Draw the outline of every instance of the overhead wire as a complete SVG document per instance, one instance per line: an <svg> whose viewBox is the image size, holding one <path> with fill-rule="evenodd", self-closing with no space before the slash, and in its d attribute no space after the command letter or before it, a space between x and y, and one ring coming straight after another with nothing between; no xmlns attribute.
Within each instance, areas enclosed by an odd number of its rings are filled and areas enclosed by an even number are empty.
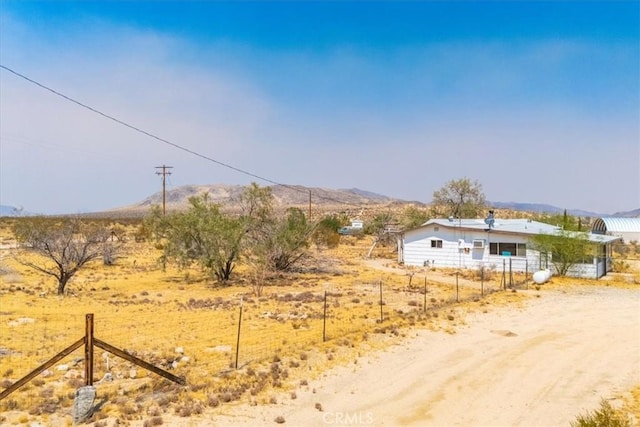
<svg viewBox="0 0 640 427"><path fill-rule="evenodd" d="M0 63L0 68L5 70L51 93L103 117L114 122L153 139L195 156L245 175L279 186L303 193L308 194L311 190L303 190L294 186L281 183L218 160L158 136L150 132L101 111L89 105L79 101L56 90L22 74ZM341 204L361 208L361 205L356 204L321 195L313 195L318 199L335 202Z"/></svg>

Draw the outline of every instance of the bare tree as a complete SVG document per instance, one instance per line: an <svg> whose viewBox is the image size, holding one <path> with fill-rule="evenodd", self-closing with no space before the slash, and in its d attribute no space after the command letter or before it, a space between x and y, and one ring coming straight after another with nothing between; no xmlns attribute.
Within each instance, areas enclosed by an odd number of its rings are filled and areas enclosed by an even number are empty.
<svg viewBox="0 0 640 427"><path fill-rule="evenodd" d="M64 295L65 288L71 278L83 267L88 263L96 259L103 258L107 255L112 258L115 250L113 243L109 243L110 232L104 227L93 224L83 223L80 219L74 218L55 219L39 217L20 218L13 226L14 235L22 248L39 256L39 260L18 260L21 264L56 278L58 283L57 290L58 295Z"/></svg>

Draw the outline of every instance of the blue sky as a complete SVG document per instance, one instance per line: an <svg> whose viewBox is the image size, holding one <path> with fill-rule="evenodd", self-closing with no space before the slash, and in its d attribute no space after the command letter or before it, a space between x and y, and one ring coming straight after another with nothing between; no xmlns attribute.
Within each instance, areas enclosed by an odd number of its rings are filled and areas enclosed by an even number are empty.
<svg viewBox="0 0 640 427"><path fill-rule="evenodd" d="M399 198L429 202L433 192L449 180L466 177L480 181L489 200L546 203L607 213L640 208L640 2L609 2L463 2L260 2L0 1L0 63L71 97L165 139L222 162L281 183L330 188L359 188ZM132 204L161 189L154 167L164 164L174 166L168 186L223 183L244 184L256 180L126 129L1 70L0 82L0 203L46 213L94 211Z"/></svg>

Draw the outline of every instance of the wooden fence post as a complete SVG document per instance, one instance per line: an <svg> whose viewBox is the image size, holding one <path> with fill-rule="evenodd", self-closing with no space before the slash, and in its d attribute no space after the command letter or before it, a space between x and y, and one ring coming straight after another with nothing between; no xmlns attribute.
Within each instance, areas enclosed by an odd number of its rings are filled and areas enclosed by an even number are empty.
<svg viewBox="0 0 640 427"><path fill-rule="evenodd" d="M85 385L89 386L93 385L93 381L94 353L93 349L94 343L94 314L86 314L85 323L85 334L84 341L85 347L84 351L85 355Z"/></svg>

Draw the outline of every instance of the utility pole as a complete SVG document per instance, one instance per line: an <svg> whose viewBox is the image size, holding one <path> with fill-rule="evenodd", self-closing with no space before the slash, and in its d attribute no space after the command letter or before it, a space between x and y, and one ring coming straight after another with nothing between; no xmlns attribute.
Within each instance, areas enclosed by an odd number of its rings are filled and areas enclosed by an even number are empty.
<svg viewBox="0 0 640 427"><path fill-rule="evenodd" d="M166 213L166 177L167 175L171 175L171 172L167 170L174 168L171 166L167 166L163 164L162 166L156 167L156 169L163 169L160 171L156 171L157 176L158 175L162 175L162 201L163 215L167 214Z"/></svg>

